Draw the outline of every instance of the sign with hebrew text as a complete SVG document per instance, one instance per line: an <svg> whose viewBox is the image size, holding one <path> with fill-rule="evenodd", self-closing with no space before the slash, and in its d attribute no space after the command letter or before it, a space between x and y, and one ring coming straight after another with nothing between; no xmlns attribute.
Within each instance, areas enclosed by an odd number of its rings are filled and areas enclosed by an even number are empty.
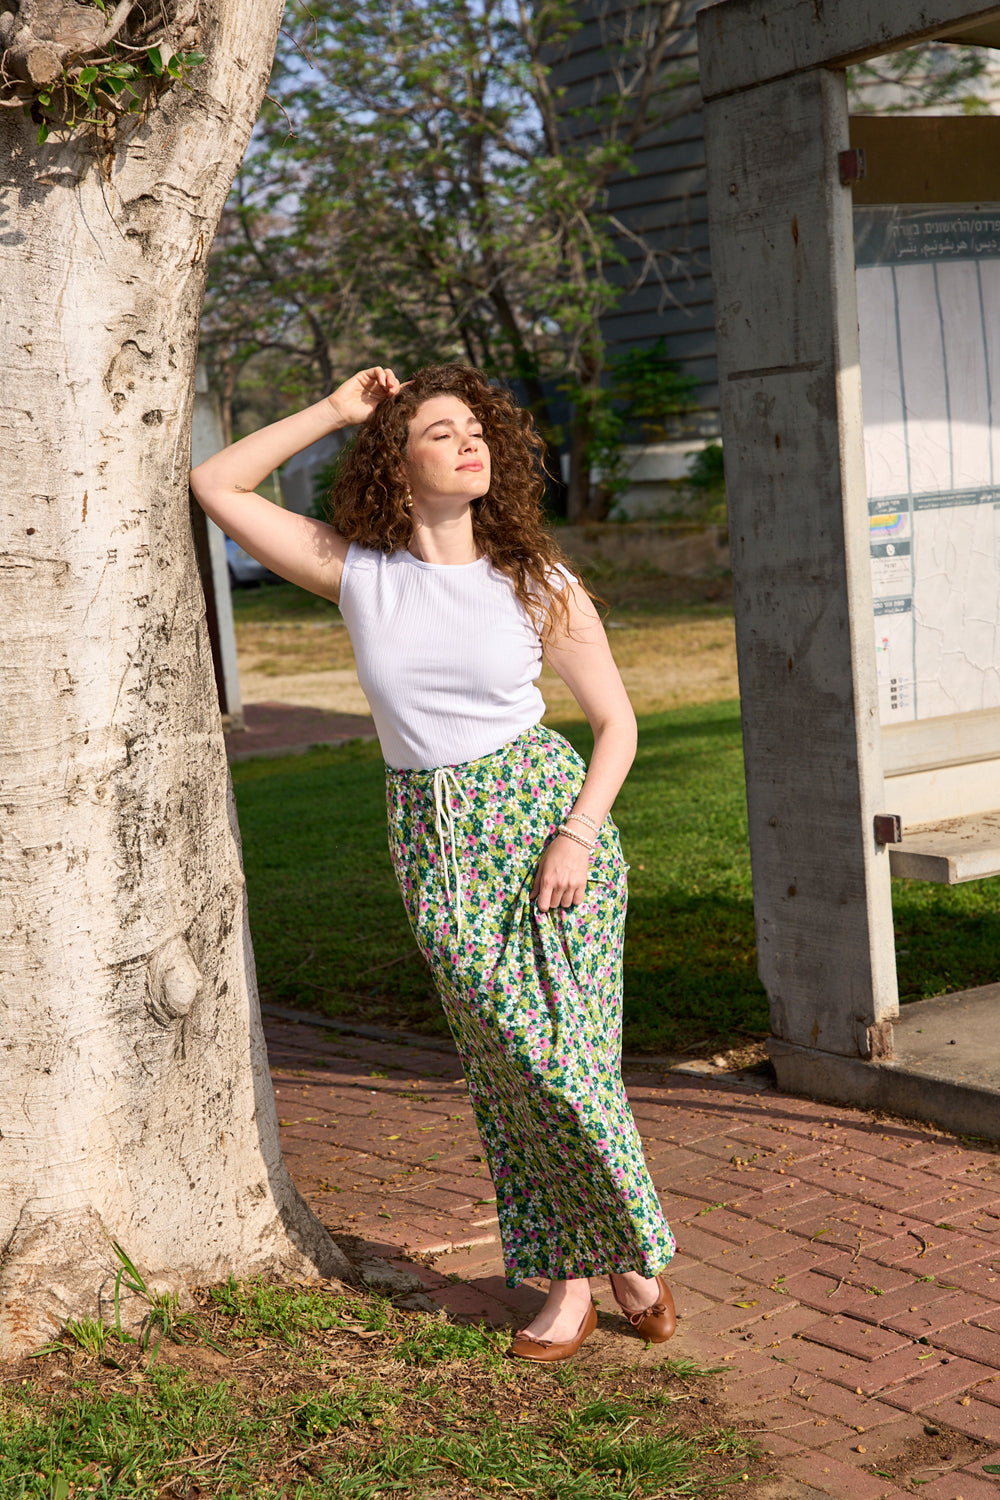
<svg viewBox="0 0 1000 1500"><path fill-rule="evenodd" d="M854 216L875 637L882 724L1000 707L1000 205L990 206L859 208Z"/></svg>

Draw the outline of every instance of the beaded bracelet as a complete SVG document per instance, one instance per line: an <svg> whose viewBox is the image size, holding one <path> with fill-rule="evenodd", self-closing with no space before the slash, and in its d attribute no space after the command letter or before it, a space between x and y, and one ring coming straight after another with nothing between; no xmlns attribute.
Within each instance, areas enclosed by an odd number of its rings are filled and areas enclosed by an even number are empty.
<svg viewBox="0 0 1000 1500"><path fill-rule="evenodd" d="M593 830L596 834L600 832L600 826L592 819L587 815L575 811L567 815L567 821L574 819L580 821Z"/></svg>
<svg viewBox="0 0 1000 1500"><path fill-rule="evenodd" d="M563 823L558 830L558 834L564 836L577 843L588 850L593 850L594 844L585 840L569 829Z"/></svg>

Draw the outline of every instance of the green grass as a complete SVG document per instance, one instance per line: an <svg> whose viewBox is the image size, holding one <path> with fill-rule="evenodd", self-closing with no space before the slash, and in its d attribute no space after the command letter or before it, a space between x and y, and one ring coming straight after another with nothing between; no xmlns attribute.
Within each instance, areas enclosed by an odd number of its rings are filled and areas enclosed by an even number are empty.
<svg viewBox="0 0 1000 1500"><path fill-rule="evenodd" d="M463 1407L439 1414L436 1433L405 1433L397 1425L398 1406L376 1382L348 1381L340 1389L247 1404L246 1394L219 1382L207 1388L180 1373L152 1370L139 1393L102 1396L97 1388L84 1386L55 1414L45 1403L24 1400L16 1416L8 1409L1 1417L0 1483L4 1497L65 1497L72 1493L136 1500L161 1495L163 1485L175 1480L177 1495L195 1474L219 1500L248 1495L260 1500L339 1496L373 1500L394 1492L413 1497L442 1494L441 1485L462 1478L476 1496L500 1490L544 1500L573 1494L575 1500L621 1500L638 1496L718 1494L718 1486L700 1472L702 1449L744 1460L748 1446L730 1433L690 1438L661 1431L636 1435L637 1401L595 1403L596 1411L546 1412L526 1430L487 1411L477 1412L474 1432ZM270 1476L260 1457L276 1450L280 1456Z"/></svg>
<svg viewBox="0 0 1000 1500"><path fill-rule="evenodd" d="M199 1345L185 1338L171 1368L152 1363L136 1344L110 1342L118 1359L83 1360L72 1344L33 1363L31 1378L0 1381L0 1494L7 1500L67 1500L88 1495L108 1500L236 1500L328 1500L332 1495L371 1500L396 1493L414 1500L506 1493L545 1500L624 1500L628 1496L712 1496L760 1461L750 1441L726 1425L708 1426L712 1372L666 1364L624 1371L517 1366L501 1357L510 1335L399 1309L386 1299L329 1288L281 1286L262 1279L201 1294L201 1314L216 1354L210 1376L199 1365Z"/></svg>
<svg viewBox="0 0 1000 1500"><path fill-rule="evenodd" d="M300 620L339 618L339 610L332 602L290 583L282 582L235 588L231 591L235 624L249 623L268 624Z"/></svg>
<svg viewBox="0 0 1000 1500"><path fill-rule="evenodd" d="M768 1029L767 1002L757 976L738 705L725 703L674 710L641 720L638 758L614 810L631 870L625 982L625 1051L719 1050ZM443 1034L444 1025L430 978L413 944L392 875L386 845L382 763L377 746L360 743L288 759L250 761L234 767L258 968L264 997L275 1002ZM1000 940L1000 879L951 888L896 881L893 889L901 997L906 1001L995 981ZM564 731L585 756L591 750L588 731L575 726Z"/></svg>
<svg viewBox="0 0 1000 1500"><path fill-rule="evenodd" d="M633 566L626 568L592 561L584 571L586 581L607 609L610 620L634 614L665 619L732 617L731 580L728 573L709 578L668 577L652 569ZM339 610L332 602L286 582L234 588L232 595L235 624L275 624L332 618L339 619Z"/></svg>
<svg viewBox="0 0 1000 1500"><path fill-rule="evenodd" d="M241 1285L231 1277L229 1283L211 1290L210 1295L216 1308L239 1324L242 1338L279 1340L291 1349L300 1347L308 1335L320 1330L347 1328L364 1333L384 1334L392 1324L393 1305L377 1298L331 1298L324 1292L305 1288L293 1291L261 1280ZM422 1367L448 1360L480 1358L489 1368L509 1376L511 1367L503 1358L509 1340L506 1334L475 1326L459 1325L432 1318L413 1320L393 1342L393 1357L407 1365Z"/></svg>
<svg viewBox="0 0 1000 1500"><path fill-rule="evenodd" d="M275 1002L443 1033L445 1028L429 974L415 949L392 873L386 846L382 761L377 746L358 743L289 759L248 761L234 767L259 978L264 997ZM615 810L632 870L626 957L626 1050L678 1049L743 1028L766 1030L766 1005L754 969L752 915L737 707L726 704L659 715L643 721L638 759ZM585 756L591 747L588 730L573 726L565 731Z"/></svg>

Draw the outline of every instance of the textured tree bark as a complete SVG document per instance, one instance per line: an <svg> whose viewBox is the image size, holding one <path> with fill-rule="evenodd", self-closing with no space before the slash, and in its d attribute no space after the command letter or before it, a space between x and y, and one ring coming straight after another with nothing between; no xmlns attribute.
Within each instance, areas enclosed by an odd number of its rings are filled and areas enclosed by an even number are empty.
<svg viewBox="0 0 1000 1500"><path fill-rule="evenodd" d="M0 764L0 1360L42 1343L69 1317L97 1316L114 1280L113 1239L153 1278L179 1286L279 1267L350 1276L346 1262L298 1195L282 1160L258 1009L238 837L188 515L189 436L198 322L207 250L265 87L282 0L210 0L202 7L204 65L161 97L144 122L126 122L106 155L91 137L35 146L35 128L18 109L0 110L0 152L10 168L0 195L0 606L2 613Z"/></svg>

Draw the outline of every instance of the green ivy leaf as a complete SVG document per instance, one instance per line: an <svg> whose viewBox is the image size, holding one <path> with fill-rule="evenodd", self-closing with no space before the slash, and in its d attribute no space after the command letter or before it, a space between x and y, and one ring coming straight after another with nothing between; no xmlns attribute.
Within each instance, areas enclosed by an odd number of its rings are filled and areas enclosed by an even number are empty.
<svg viewBox="0 0 1000 1500"><path fill-rule="evenodd" d="M180 78L182 71L182 62L180 58L177 54L173 54L166 63L166 70L169 75L174 78Z"/></svg>
<svg viewBox="0 0 1000 1500"><path fill-rule="evenodd" d="M47 92L42 92L37 96L38 102L44 106L49 106L51 103L51 93Z"/></svg>
<svg viewBox="0 0 1000 1500"><path fill-rule="evenodd" d="M49 127L47 123L43 121L39 126L37 136L37 140L38 144L42 144L47 140L49 133Z"/></svg>
<svg viewBox="0 0 1000 1500"><path fill-rule="evenodd" d="M206 61L206 55L198 51L192 51L184 55L184 64L188 67L198 67Z"/></svg>
<svg viewBox="0 0 1000 1500"><path fill-rule="evenodd" d="M157 77L162 76L164 69L162 55L158 47L153 47L148 49L146 55L149 65L154 73Z"/></svg>
<svg viewBox="0 0 1000 1500"><path fill-rule="evenodd" d="M87 89L97 79L99 70L93 66L88 66L83 68L78 76L77 83Z"/></svg>

